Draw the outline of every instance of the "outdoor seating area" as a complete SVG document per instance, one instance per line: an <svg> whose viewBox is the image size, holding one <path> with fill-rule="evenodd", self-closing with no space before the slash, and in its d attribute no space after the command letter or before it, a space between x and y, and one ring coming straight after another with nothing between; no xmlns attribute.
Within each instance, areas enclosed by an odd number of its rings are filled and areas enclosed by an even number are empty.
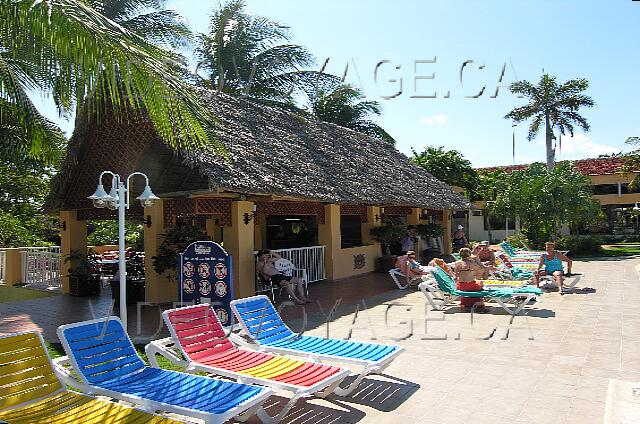
<svg viewBox="0 0 640 424"><path fill-rule="evenodd" d="M3 317L14 317L16 328L28 329L29 316L51 344L67 338L69 359L54 359L57 373L72 369L79 374L62 376L63 383L94 393L107 393L110 398L131 400L134 407L103 405L85 397L64 399L71 417L89 401L97 418L101 409L125 408L121 416L145 414L135 407L146 395L138 388L133 397L129 387L104 384L98 376L123 375L135 370L142 375L155 375L154 367L167 367L166 358L182 372L205 373L218 380L254 385L273 392L249 422L273 419L294 423L303 420L317 424L332 420L348 422L390 422L402 420L453 423L473 415L479 423L506 420L532 423L565 416L565 422L602 423L609 379L633 382L640 376L640 369L634 365L633 338L638 336L640 318L633 305L638 296L623 296L638 278L630 278L639 260L633 260L616 274L620 262L581 262L575 267L585 272L597 292L560 297L556 292L545 293L514 316L497 304L486 303L493 313L475 316L471 326L468 313L461 313L454 303L442 309L433 308L421 291L398 290L387 274L373 274L339 282L313 284L309 286L314 303L304 307L288 306L276 309L265 296L236 301L240 320L247 327L226 335L206 305L168 309L158 323L158 308L142 307L143 316L136 316L136 305L130 305L129 331L139 353L146 348L152 367L141 368L137 354L115 318L105 321L109 313L108 305L100 306L100 299L58 296L3 304ZM387 364L383 356L361 360L344 351L336 357L341 346L397 346ZM153 418L177 423L200 414L185 403L172 406L158 396L148 402L162 402L165 416ZM499 380L480 396L472 394L469 382L503 374L518 376L519 384L513 387L513 379ZM511 406L497 411L474 412L472 408L487 396L497 396L501 391ZM199 384L188 375L158 374L155 382L179 381L187 388ZM432 403L444 399L460 399L462 403L438 408ZM39 318L34 311L45 302L53 310ZM16 418L13 407L0 413L0 419ZM306 321L303 338L289 337L292 330L299 332ZM323 343L315 353L306 348L315 344L313 336ZM407 363L430 363L428 368L407 367ZM7 334L9 321L0 322L0 333ZM90 319L93 313L103 318L76 324L78 319ZM157 383L153 396L168 393ZM118 357L110 359L108 352L117 351L107 346L118 346ZM347 396L338 392L351 385L356 387ZM304 378L298 380L292 370L304 370ZM142 387L145 380L131 381L130 387ZM64 363L72 364L75 356L78 368L61 367ZM95 302L95 308L80 307L86 301ZM64 298L72 300L75 306L65 306ZM562 392L549 393L547 387L555 387ZM43 414L63 411L38 410ZM55 334L58 326L70 324ZM98 359L101 369L92 365ZM97 346L91 337L101 340Z"/></svg>
<svg viewBox="0 0 640 424"><path fill-rule="evenodd" d="M8 0L0 5L0 424L212 424L216 423L319 424L640 424L640 144L636 92L640 56L629 53L640 16L640 2L415 2L326 2L223 0L218 2L41 0ZM542 30L541 22L558 22L553 31Z"/></svg>

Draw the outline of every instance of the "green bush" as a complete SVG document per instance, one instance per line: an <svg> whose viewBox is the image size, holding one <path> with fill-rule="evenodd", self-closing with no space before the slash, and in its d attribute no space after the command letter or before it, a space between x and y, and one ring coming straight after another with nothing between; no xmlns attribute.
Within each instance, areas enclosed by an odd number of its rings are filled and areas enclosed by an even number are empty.
<svg viewBox="0 0 640 424"><path fill-rule="evenodd" d="M571 236L558 238L556 241L556 250L569 250L569 254L572 256L581 255L588 255L601 254L602 250L601 246L603 243L602 237L594 235L588 236Z"/></svg>
<svg viewBox="0 0 640 424"><path fill-rule="evenodd" d="M509 243L516 248L523 248L526 246L530 247L528 248L533 248L530 241L529 240L522 232L517 232L507 237L507 242Z"/></svg>

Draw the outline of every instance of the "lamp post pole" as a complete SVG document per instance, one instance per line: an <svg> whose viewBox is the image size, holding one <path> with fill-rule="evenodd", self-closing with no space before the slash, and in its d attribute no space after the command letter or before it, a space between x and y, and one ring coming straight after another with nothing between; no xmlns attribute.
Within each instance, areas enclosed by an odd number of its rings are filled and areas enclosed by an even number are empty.
<svg viewBox="0 0 640 424"><path fill-rule="evenodd" d="M114 179L113 184L118 184L117 192L118 198L118 218L119 240L119 301L120 317L125 330L126 332L128 320L127 314L126 291L126 269L125 246L125 209L129 206L126 202L126 193L128 193L119 177Z"/></svg>
<svg viewBox="0 0 640 424"><path fill-rule="evenodd" d="M144 174L140 172L134 172L127 177L126 186L122 181L119 175L110 171L103 171L99 176L97 189L93 195L88 197L93 201L94 206L98 208L107 208L113 210L118 209L119 267L119 284L120 318L125 331L127 330L126 277L125 236L125 210L130 208L129 194L131 185L130 181L133 176L138 175L145 177L145 188L141 195L137 197L143 207L151 207L158 198L150 189L148 177ZM108 195L104 189L102 183L102 179L105 174L110 174L112 178L111 191Z"/></svg>

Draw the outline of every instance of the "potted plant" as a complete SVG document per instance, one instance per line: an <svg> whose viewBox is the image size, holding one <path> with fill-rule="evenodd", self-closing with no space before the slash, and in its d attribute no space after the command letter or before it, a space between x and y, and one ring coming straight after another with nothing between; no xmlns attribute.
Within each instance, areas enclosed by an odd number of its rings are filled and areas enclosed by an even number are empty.
<svg viewBox="0 0 640 424"><path fill-rule="evenodd" d="M191 243L198 241L211 240L211 237L206 234L201 228L190 225L181 225L167 230L165 234L162 242L158 248L157 253L152 259L154 270L159 274L167 273L170 281L177 277L178 259L178 255L184 251Z"/></svg>
<svg viewBox="0 0 640 424"><path fill-rule="evenodd" d="M423 240L427 240L433 238L437 238L442 236L444 232L442 226L436 223L430 223L426 224L420 224L415 226L416 232ZM435 257L439 256L441 253L439 248L425 248L421 253L421 262L426 263Z"/></svg>
<svg viewBox="0 0 640 424"><path fill-rule="evenodd" d="M85 253L79 251L74 251L64 259L64 263L70 263L71 266L68 270L69 284L69 294L76 296L88 296L100 294L100 279L101 275L98 271L98 265L95 254L91 249Z"/></svg>
<svg viewBox="0 0 640 424"><path fill-rule="evenodd" d="M407 232L407 224L396 218L386 218L382 226L373 227L370 231L370 234L373 239L380 242L383 250L383 256L376 259L375 268L377 272L386 272L394 267L396 256L391 254L391 246L398 243Z"/></svg>
<svg viewBox="0 0 640 424"><path fill-rule="evenodd" d="M136 253L134 248L129 248L133 250L128 250L126 256L127 257L126 266L127 303L133 303L143 301L145 300L145 289L144 258ZM116 273L114 278L110 281L112 299L114 300L116 305L118 305L120 300L120 286L119 273Z"/></svg>

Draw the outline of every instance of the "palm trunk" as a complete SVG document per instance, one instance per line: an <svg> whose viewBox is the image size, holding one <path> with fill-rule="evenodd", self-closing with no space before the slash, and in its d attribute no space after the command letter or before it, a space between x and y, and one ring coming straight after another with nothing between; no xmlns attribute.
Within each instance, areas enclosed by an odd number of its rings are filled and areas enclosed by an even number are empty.
<svg viewBox="0 0 640 424"><path fill-rule="evenodd" d="M554 167L554 160L555 152L552 146L552 137L553 135L548 114L545 115L546 135L546 156L547 170L552 171Z"/></svg>

